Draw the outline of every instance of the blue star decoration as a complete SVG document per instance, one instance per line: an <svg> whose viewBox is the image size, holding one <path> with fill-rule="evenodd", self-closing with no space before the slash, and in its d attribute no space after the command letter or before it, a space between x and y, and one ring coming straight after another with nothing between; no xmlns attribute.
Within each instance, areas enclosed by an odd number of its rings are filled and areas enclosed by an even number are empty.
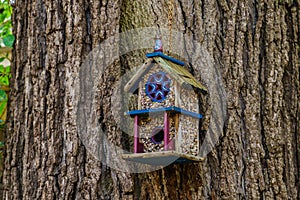
<svg viewBox="0 0 300 200"><path fill-rule="evenodd" d="M161 102L165 100L170 91L170 89L171 79L168 77L166 73L162 72L158 72L153 74L148 78L148 80L145 86L145 91L147 96L154 102Z"/></svg>

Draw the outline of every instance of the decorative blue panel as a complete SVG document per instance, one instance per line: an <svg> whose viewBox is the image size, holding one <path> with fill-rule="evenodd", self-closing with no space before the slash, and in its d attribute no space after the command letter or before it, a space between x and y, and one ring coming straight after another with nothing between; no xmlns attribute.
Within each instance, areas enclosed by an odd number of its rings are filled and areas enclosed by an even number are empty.
<svg viewBox="0 0 300 200"><path fill-rule="evenodd" d="M133 110L126 113L124 114L133 116L138 115L143 115L151 113L157 113L167 111L176 113L180 113L191 117L200 119L204 117L200 114L189 111L173 106L164 108L161 108L148 109L142 110Z"/></svg>
<svg viewBox="0 0 300 200"><path fill-rule="evenodd" d="M167 74L163 72L159 72L153 74L149 77L147 82L145 86L145 91L147 96L154 102L161 102L165 100L170 91L170 88L171 80L167 75Z"/></svg>

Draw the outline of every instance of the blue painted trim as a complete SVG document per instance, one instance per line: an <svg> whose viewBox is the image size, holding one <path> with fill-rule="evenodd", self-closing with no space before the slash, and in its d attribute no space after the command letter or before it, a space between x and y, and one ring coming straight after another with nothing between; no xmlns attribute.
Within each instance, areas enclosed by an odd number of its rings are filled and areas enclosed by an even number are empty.
<svg viewBox="0 0 300 200"><path fill-rule="evenodd" d="M147 53L146 56L147 58L156 57L158 56L168 60L176 64L183 66L185 65L185 63L172 57L166 55L161 52L155 52L151 53Z"/></svg>
<svg viewBox="0 0 300 200"><path fill-rule="evenodd" d="M133 116L136 115L142 115L148 113L153 113L166 111L170 111L183 114L186 115L196 118L200 119L204 117L200 114L189 111L173 106L170 107L162 108L149 109L141 110L135 110L129 111L126 113L124 114Z"/></svg>

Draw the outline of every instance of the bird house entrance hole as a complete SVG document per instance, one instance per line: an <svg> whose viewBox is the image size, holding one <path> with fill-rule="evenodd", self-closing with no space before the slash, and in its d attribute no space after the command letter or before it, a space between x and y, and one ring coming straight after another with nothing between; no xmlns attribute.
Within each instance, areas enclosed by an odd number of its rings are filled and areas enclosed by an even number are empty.
<svg viewBox="0 0 300 200"><path fill-rule="evenodd" d="M164 129L161 127L157 127L152 131L152 135L151 139L153 143L157 144L161 144L164 139Z"/></svg>

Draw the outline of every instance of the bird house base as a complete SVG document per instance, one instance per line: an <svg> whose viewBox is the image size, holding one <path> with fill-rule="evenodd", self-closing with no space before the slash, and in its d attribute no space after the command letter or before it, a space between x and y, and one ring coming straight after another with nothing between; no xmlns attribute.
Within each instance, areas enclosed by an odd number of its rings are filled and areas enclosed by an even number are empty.
<svg viewBox="0 0 300 200"><path fill-rule="evenodd" d="M123 159L135 162L137 162L152 165L164 165L174 163L184 163L199 162L204 160L204 158L191 155L182 153L179 153L175 151L164 151L160 152L155 152L143 153L127 154L123 154L122 157Z"/></svg>

